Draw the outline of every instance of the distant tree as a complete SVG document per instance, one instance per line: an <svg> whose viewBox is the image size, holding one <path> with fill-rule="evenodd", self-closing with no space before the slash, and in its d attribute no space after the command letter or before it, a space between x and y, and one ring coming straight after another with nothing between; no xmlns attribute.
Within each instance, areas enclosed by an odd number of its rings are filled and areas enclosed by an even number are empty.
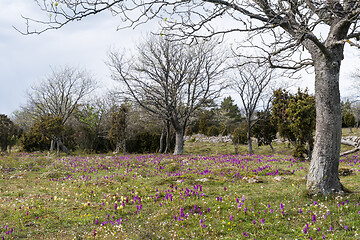
<svg viewBox="0 0 360 240"><path fill-rule="evenodd" d="M234 103L234 99L230 96L224 98L220 105L220 109L224 111L226 116L230 117L230 118L235 120L233 121L241 121L241 112L238 106Z"/></svg>
<svg viewBox="0 0 360 240"><path fill-rule="evenodd" d="M354 127L355 123L355 117L353 113L349 112L347 112L344 116L344 122L346 125L346 126L350 128L350 132L352 133L352 127Z"/></svg>
<svg viewBox="0 0 360 240"><path fill-rule="evenodd" d="M106 151L108 146L107 135L107 130L104 124L106 116L109 110L104 100L100 98L90 100L87 104L80 106L76 113L76 118L81 124L81 132L84 133L83 142L84 146L83 147L90 150L94 150L96 152L102 151Z"/></svg>
<svg viewBox="0 0 360 240"><path fill-rule="evenodd" d="M220 125L222 129L221 132L221 137L225 134L230 134L243 119L242 120L241 112L239 108L234 102L230 95L229 97L224 98L220 105L220 107L217 112L218 116L218 120Z"/></svg>
<svg viewBox="0 0 360 240"><path fill-rule="evenodd" d="M273 124L271 120L271 115L270 111L259 111L261 112L257 112L257 117L258 121L256 123L253 128L253 134L254 136L257 140L259 146L265 145L269 145L272 151L274 152L274 149L272 145L272 140L276 139L277 129L276 125Z"/></svg>
<svg viewBox="0 0 360 240"><path fill-rule="evenodd" d="M289 92L284 89L279 89L274 91L274 93L271 110L271 119L273 124L276 125L278 130L281 137L286 139L289 141L294 143L296 141L296 137L292 131L290 126L291 122L291 120L288 115L286 111L287 111L289 103L290 103L291 95Z"/></svg>
<svg viewBox="0 0 360 240"><path fill-rule="evenodd" d="M313 132L315 129L316 116L315 109L315 98L309 94L307 88L303 93L299 88L297 93L294 96L282 88L274 92L274 99L272 105L272 120L278 127L280 136L286 138L295 145L294 157L298 157L303 158L305 153L309 157L311 157L313 146Z"/></svg>
<svg viewBox="0 0 360 240"><path fill-rule="evenodd" d="M71 67L65 66L65 67L52 69L52 73L47 78L37 86L33 86L29 92L29 104L34 107L34 114L41 116L46 116L50 115L54 118L58 117L62 119L62 124L64 125L70 117L84 100L86 96L90 94L95 88L96 84L94 80L88 72ZM57 136L54 135L52 140L51 149L52 151L55 141L58 144L62 144L61 139Z"/></svg>
<svg viewBox="0 0 360 240"><path fill-rule="evenodd" d="M15 142L17 138L19 130L6 114L0 114L0 149L2 152L6 152L8 149L9 146L11 150L11 147Z"/></svg>
<svg viewBox="0 0 360 240"><path fill-rule="evenodd" d="M239 150L238 149L240 144L244 144L246 143L248 139L247 138L247 126L245 122L242 122L238 127L234 129L231 135L233 146L234 144L235 154L238 154L239 152Z"/></svg>
<svg viewBox="0 0 360 240"><path fill-rule="evenodd" d="M122 151L123 154L127 153L126 152L127 129L128 123L128 116L129 108L124 104L117 110L119 111L115 111L112 113L111 122L111 128L109 134L109 138L113 145L115 145L115 152L118 153Z"/></svg>
<svg viewBox="0 0 360 240"><path fill-rule="evenodd" d="M32 106L28 105L30 106L21 107L21 109L13 112L13 116L12 118L15 125L19 126L19 128L26 132L27 131L29 130L36 120L36 116L34 116L35 109L34 111L35 106Z"/></svg>
<svg viewBox="0 0 360 240"><path fill-rule="evenodd" d="M112 71L112 79L122 82L127 90L124 92L143 108L165 121L170 121L176 133L176 141L174 154L183 154L183 149L184 141L183 137L190 118L194 113L198 109L212 99L217 98L222 87L217 83L222 72L223 59L221 53L216 52L216 48L217 43L210 41L195 43L189 45L184 42L175 42L165 37L155 36L157 37L148 38L142 45L138 46L138 56L126 60L124 56L114 52L110 53L109 58L110 58L109 65Z"/></svg>
<svg viewBox="0 0 360 240"><path fill-rule="evenodd" d="M268 66L250 63L245 63L239 62L239 59L236 59L236 61L231 68L236 68L235 74L232 80L232 87L238 94L241 100L242 105L245 115L245 120L247 124L247 137L248 147L249 153L253 154L252 139L251 141L252 133L252 129L258 120L255 115L257 110L261 108L265 110L269 108L271 101L271 95L269 95L271 83L271 80L273 80L273 69L269 68Z"/></svg>
<svg viewBox="0 0 360 240"><path fill-rule="evenodd" d="M355 118L355 124L357 128L359 127L360 117L360 102L356 102L352 104L352 113L354 114Z"/></svg>
<svg viewBox="0 0 360 240"><path fill-rule="evenodd" d="M348 98L345 102L343 101L341 101L341 111L342 123L342 127L348 127L345 122L345 115L348 113L352 113L352 104Z"/></svg>
<svg viewBox="0 0 360 240"><path fill-rule="evenodd" d="M291 121L290 127L297 139L296 151L295 152L295 157L299 157L302 158L303 154L306 154L311 160L311 156L314 144L314 139L313 135L315 128L316 119L315 102L315 98L309 94L307 89L303 92L298 89L298 92L291 98L288 106L287 113ZM302 150L305 145L307 146L306 150Z"/></svg>
<svg viewBox="0 0 360 240"><path fill-rule="evenodd" d="M51 141L55 135L59 137L63 134L65 126L62 124L63 120L60 116L53 117L50 115L44 115L46 116L41 116L39 121L34 123L30 130L24 134L21 140L22 145L25 150L30 152L39 150L41 151L47 149L51 145ZM65 153L70 153L68 149L63 144L62 145L60 141L57 141L57 154L60 155L60 147Z"/></svg>

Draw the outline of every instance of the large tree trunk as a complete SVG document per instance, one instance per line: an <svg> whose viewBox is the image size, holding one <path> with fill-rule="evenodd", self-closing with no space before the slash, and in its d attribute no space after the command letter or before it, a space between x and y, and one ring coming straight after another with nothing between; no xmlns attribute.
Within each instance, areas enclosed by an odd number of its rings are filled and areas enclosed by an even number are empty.
<svg viewBox="0 0 360 240"><path fill-rule="evenodd" d="M175 155L183 154L184 140L184 136L182 128L176 130L176 138L174 154Z"/></svg>
<svg viewBox="0 0 360 240"><path fill-rule="evenodd" d="M317 56L318 58L315 62L315 90L316 112L316 124L315 143L310 166L309 173L307 179L307 187L310 194L318 194L343 193L344 190L338 176L339 159L340 153L341 131L341 111L339 85L339 78L340 62L330 61L324 57Z"/></svg>

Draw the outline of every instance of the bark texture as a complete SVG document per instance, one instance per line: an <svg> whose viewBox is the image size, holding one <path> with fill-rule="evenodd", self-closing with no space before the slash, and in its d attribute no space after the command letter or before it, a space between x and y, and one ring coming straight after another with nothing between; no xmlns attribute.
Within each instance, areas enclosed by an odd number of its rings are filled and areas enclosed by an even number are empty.
<svg viewBox="0 0 360 240"><path fill-rule="evenodd" d="M316 124L315 143L310 166L307 182L307 187L310 193L314 194L319 193L325 194L334 193L343 193L344 191L339 179L338 172L340 152L341 134L341 110L339 84L339 79L340 61L329 60L320 55L315 63L315 83L316 119Z"/></svg>
<svg viewBox="0 0 360 240"><path fill-rule="evenodd" d="M183 154L184 142L184 135L182 130L177 130L176 133L176 138L174 154L175 155Z"/></svg>

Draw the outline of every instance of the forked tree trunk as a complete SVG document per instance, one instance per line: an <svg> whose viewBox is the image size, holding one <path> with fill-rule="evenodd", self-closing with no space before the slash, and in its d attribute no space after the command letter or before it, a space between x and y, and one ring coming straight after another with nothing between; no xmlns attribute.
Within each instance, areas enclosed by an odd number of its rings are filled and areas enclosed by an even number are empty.
<svg viewBox="0 0 360 240"><path fill-rule="evenodd" d="M341 111L339 85L339 80L340 60L337 62L327 60L318 56L319 60L315 61L315 85L316 117L316 125L315 142L309 172L307 179L307 187L310 194L318 194L341 193L345 192L340 181L338 175L339 160L340 154L341 130Z"/></svg>
<svg viewBox="0 0 360 240"><path fill-rule="evenodd" d="M184 136L182 128L177 130L176 131L176 138L174 154L175 155L183 154L184 142Z"/></svg>

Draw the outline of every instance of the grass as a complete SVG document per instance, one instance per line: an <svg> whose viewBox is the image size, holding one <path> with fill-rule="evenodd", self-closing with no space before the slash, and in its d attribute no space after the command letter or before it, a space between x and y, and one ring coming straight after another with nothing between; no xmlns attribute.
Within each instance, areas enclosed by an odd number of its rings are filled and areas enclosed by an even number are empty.
<svg viewBox="0 0 360 240"><path fill-rule="evenodd" d="M249 155L245 153L246 145L239 155L232 155L234 150L231 144L213 144L187 143L185 147L186 153L195 152L196 154L180 156L152 154L146 155L95 155L64 157L58 158L39 153L26 154L18 153L0 156L0 239L59 239L312 239L359 239L360 218L359 193L342 196L320 196L308 197L306 193L305 178L310 164L305 161L300 161L284 154L291 152L291 148L283 144L274 145L276 155L270 154L268 146L254 147L255 152L263 155ZM358 155L352 155L341 159L340 169L350 169L352 174L341 177L342 184L356 192L360 186L359 176L360 166L360 159Z"/></svg>

